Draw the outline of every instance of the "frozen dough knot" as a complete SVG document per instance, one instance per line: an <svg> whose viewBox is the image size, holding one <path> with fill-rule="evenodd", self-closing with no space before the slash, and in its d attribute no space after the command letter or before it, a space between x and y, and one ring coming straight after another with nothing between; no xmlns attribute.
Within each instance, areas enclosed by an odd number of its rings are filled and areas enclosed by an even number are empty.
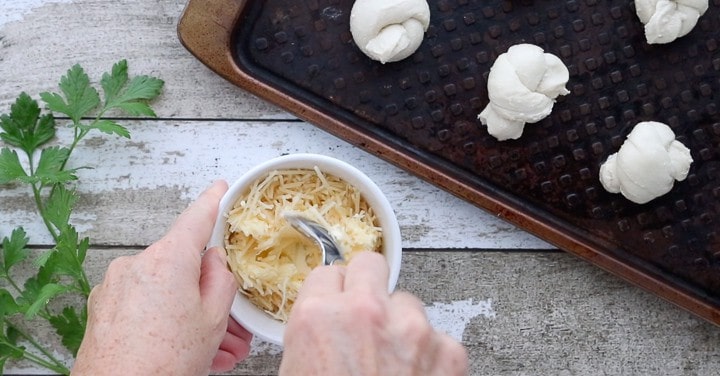
<svg viewBox="0 0 720 376"><path fill-rule="evenodd" d="M689 149L675 139L675 135L669 127L662 123L650 121L638 123L629 135L617 153L611 155L600 169L600 180L604 188L610 193L620 193L628 199L639 204L643 204L667 193L672 189L675 181L682 181L687 177L692 161Z"/></svg>
<svg viewBox="0 0 720 376"><path fill-rule="evenodd" d="M422 43L425 32L429 26L430 16L430 10L426 0L357 0L352 7L350 18L350 30L356 44L367 56L382 63L399 61L413 54Z"/></svg>
<svg viewBox="0 0 720 376"><path fill-rule="evenodd" d="M700 16L702 16L708 8L708 0L635 0L636 12L640 20L645 26L645 33L648 44L660 44L669 43L689 33L697 23Z"/></svg>
<svg viewBox="0 0 720 376"><path fill-rule="evenodd" d="M488 94L490 102L478 117L483 124L488 126L488 132L499 140L516 139L522 135L525 123L534 123L544 118L550 114L557 96L570 93L565 87L569 79L569 74L568 70L561 60L554 55L544 52L540 47L530 44L518 44L509 48L507 52L498 57L491 68L488 78Z"/></svg>

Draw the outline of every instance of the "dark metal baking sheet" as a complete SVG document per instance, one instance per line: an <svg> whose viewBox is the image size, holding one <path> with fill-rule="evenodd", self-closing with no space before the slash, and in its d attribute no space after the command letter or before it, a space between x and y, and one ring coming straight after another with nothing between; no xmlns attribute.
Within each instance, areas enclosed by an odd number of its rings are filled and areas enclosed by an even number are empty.
<svg viewBox="0 0 720 376"><path fill-rule="evenodd" d="M553 243L694 312L712 322L720 323L720 0L710 0L710 8L690 34L668 45L648 45L631 1L488 1L472 0L430 1L431 25L419 50L407 60L383 65L364 56L352 41L348 25L352 0L320 0L299 2L290 0L244 1L214 0L201 12L191 1L179 29L181 40L199 59L236 84L520 226ZM558 56L570 69L569 95L558 98L551 116L527 127L519 141L496 141L475 117L488 102L486 84L488 73L497 56L517 43L533 43ZM694 160L687 180L677 183L670 193L645 205L637 205L618 195L605 192L598 179L599 165L616 151L634 125L646 119L668 123L682 143L689 147ZM197 33L208 33L213 24L223 26L209 43L219 44L214 50L194 44Z"/></svg>

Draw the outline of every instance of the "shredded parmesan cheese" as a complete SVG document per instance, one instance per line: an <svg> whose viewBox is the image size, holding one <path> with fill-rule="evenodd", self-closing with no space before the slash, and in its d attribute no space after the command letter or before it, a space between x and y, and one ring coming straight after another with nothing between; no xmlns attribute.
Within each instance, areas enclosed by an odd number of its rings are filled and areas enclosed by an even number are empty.
<svg viewBox="0 0 720 376"><path fill-rule="evenodd" d="M228 263L240 286L240 292L247 296L252 302L278 320L285 322L303 282L308 273L321 263L321 251L318 246L291 227L282 216L286 213L300 214L325 226L338 243L345 260L350 260L356 252L369 251L380 252L382 239L373 211L355 187L332 175L324 174L316 166L313 170L306 169L276 170L254 182L249 190L239 198L228 215L225 245L228 256Z"/></svg>

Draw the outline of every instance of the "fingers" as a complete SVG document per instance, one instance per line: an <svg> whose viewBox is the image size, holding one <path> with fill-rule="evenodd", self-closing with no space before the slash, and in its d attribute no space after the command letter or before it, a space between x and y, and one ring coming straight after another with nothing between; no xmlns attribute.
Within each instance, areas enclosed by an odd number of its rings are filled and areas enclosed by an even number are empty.
<svg viewBox="0 0 720 376"><path fill-rule="evenodd" d="M200 195L198 199L189 206L177 219L163 240L179 246L175 247L165 247L161 249L174 248L192 250L200 253L205 247L209 239L216 220L219 202L228 188L227 183L223 181L216 181ZM176 251L173 249L168 249L171 251Z"/></svg>
<svg viewBox="0 0 720 376"><path fill-rule="evenodd" d="M361 252L352 258L347 268L343 287L345 291L380 293L387 294L387 288L389 273L387 263L383 255L375 252Z"/></svg>
<svg viewBox="0 0 720 376"><path fill-rule="evenodd" d="M228 320L228 327L227 331L236 337L237 337L249 344L252 341L253 335L247 330L238 323L231 317Z"/></svg>
<svg viewBox="0 0 720 376"><path fill-rule="evenodd" d="M468 374L469 362L467 351L463 346L445 333L438 333L438 350L435 358L442 361L437 362L433 371L431 374L441 376L463 376Z"/></svg>
<svg viewBox="0 0 720 376"><path fill-rule="evenodd" d="M403 310L415 311L421 313L422 317L427 318L424 303L416 296L404 291L397 291L390 296L391 304Z"/></svg>
<svg viewBox="0 0 720 376"><path fill-rule="evenodd" d="M244 333L240 336L234 334L228 331L223 339L220 346L220 350L224 351L232 355L235 363L236 363L244 359L249 355L250 349L250 343L252 339L252 335L246 336L243 329Z"/></svg>
<svg viewBox="0 0 720 376"><path fill-rule="evenodd" d="M306 278L296 300L297 304L309 298L348 291L365 292L387 294L387 282L389 275L388 267L384 258L381 254L373 252L362 252L354 257L347 267L334 265L315 268Z"/></svg>
<svg viewBox="0 0 720 376"><path fill-rule="evenodd" d="M214 357L211 364L210 371L222 373L227 372L235 368L235 366L240 360L236 359L235 355L221 348L218 351Z"/></svg>
<svg viewBox="0 0 720 376"><path fill-rule="evenodd" d="M312 270L305 279L296 299L296 304L305 300L310 297L322 296L342 292L345 272L346 267L335 265L318 267Z"/></svg>
<svg viewBox="0 0 720 376"><path fill-rule="evenodd" d="M415 354L416 361L414 362L415 374L435 376L459 376L467 374L468 364L468 357L465 348L453 338L442 332L436 331L428 321L424 305L418 298L411 294L403 292L397 292L391 295L390 302L391 321L395 323L393 335L404 339L403 349L406 353Z"/></svg>
<svg viewBox="0 0 720 376"><path fill-rule="evenodd" d="M227 331L219 347L218 352L214 358L210 369L215 372L225 372L233 369L235 365L249 356L250 348L250 343L252 339L252 334L251 334L229 317Z"/></svg>
<svg viewBox="0 0 720 376"><path fill-rule="evenodd" d="M212 319L216 320L220 320L227 317L237 288L237 284L233 275L227 267L225 256L225 252L222 248L216 247L207 251L202 260L199 285L201 299L206 310Z"/></svg>
<svg viewBox="0 0 720 376"><path fill-rule="evenodd" d="M391 295L388 311L389 315L388 321L394 323L391 327L392 335L401 339L403 346L403 351L413 359L416 359L412 363L413 370L412 374L429 375L436 361L437 347L437 334L429 322L425 310L423 303L416 297L406 292L397 292Z"/></svg>

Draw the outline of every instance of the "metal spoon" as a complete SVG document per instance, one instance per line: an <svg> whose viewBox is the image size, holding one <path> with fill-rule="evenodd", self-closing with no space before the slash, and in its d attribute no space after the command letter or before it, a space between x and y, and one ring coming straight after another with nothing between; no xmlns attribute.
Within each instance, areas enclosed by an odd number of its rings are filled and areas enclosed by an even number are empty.
<svg viewBox="0 0 720 376"><path fill-rule="evenodd" d="M285 213L284 217L292 227L302 234L316 243L321 248L323 265L331 265L337 261L345 261L339 250L338 246L334 239L322 225L300 215Z"/></svg>

